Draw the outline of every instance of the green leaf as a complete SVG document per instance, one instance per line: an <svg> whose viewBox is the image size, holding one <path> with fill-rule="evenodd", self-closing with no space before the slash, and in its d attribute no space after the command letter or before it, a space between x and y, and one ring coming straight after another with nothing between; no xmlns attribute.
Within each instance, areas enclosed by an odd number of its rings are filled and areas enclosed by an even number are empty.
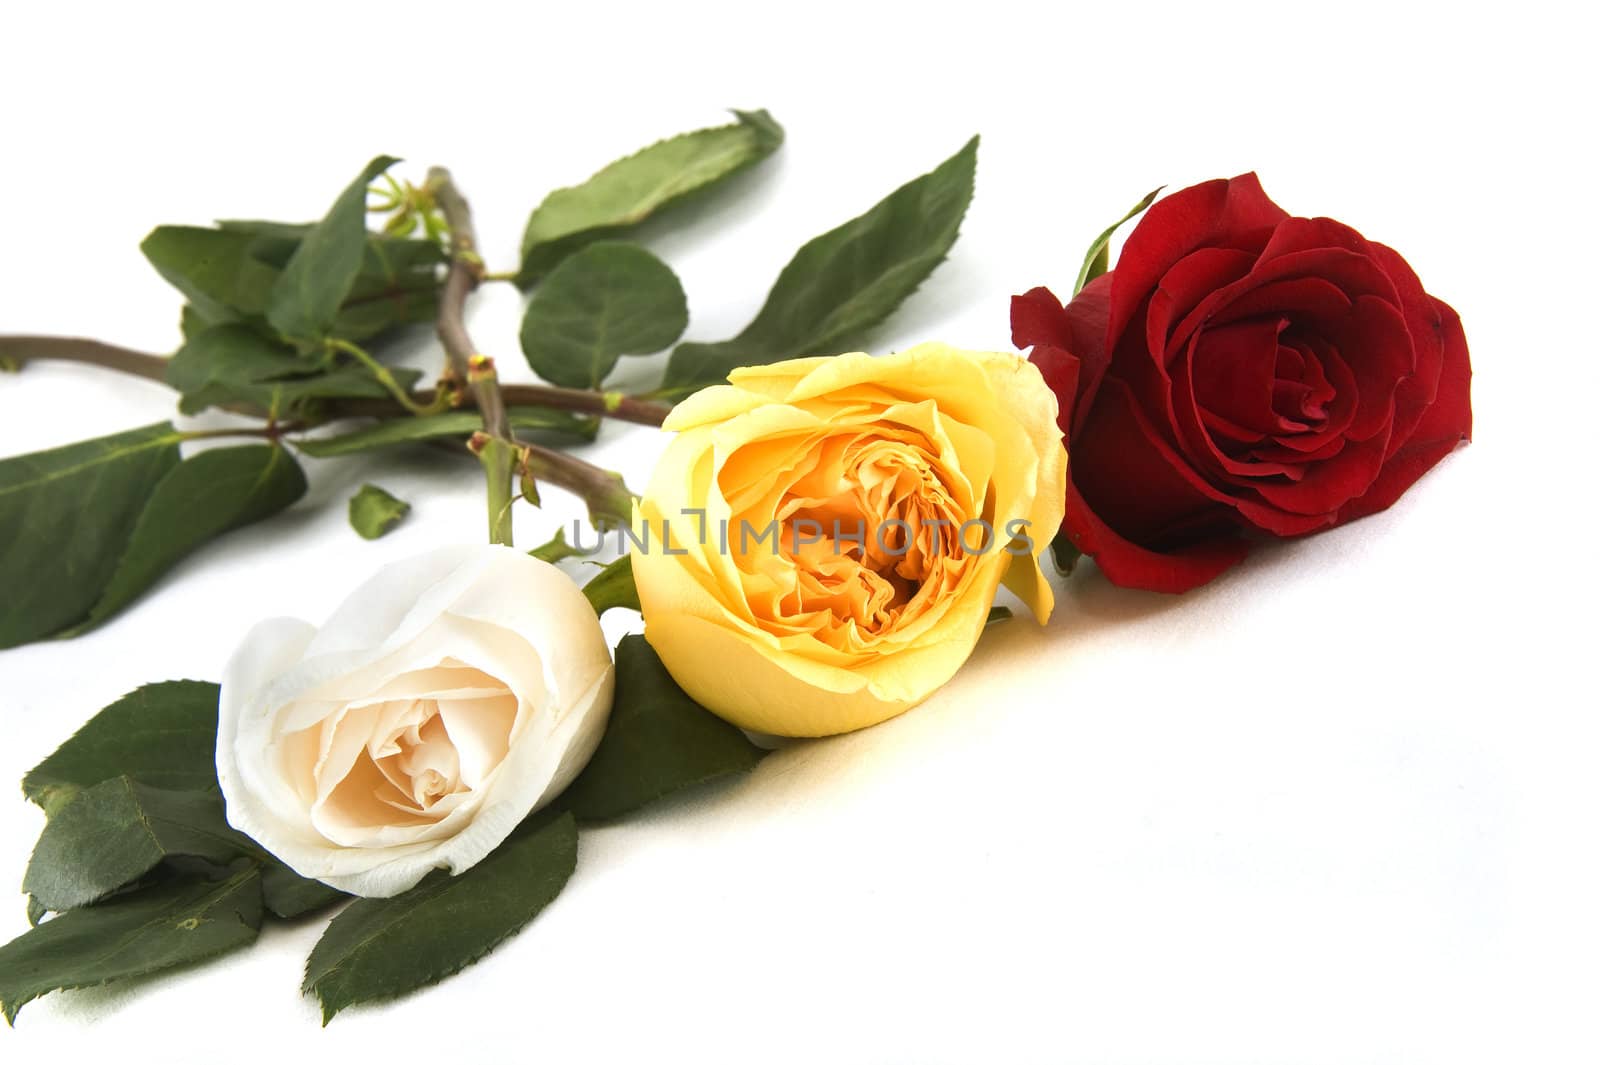
<svg viewBox="0 0 1600 1065"><path fill-rule="evenodd" d="M265 317L273 288L313 226L259 221L224 221L216 228L165 226L156 228L140 246L157 270L189 299L182 319L186 340L209 326L241 322L259 330L269 329ZM348 340L366 340L399 325L432 320L437 314L437 301L446 255L433 241L398 239L367 232L356 279L341 303L330 333Z"/></svg>
<svg viewBox="0 0 1600 1065"><path fill-rule="evenodd" d="M98 600L130 541L135 523L157 484L179 463L180 434L165 422L0 462L0 589L5 589L0 610L0 649L45 637L82 620Z"/></svg>
<svg viewBox="0 0 1600 1065"><path fill-rule="evenodd" d="M372 234L366 244L359 273L348 295L343 302L333 328L334 335L351 340L361 340L375 336L399 325L434 321L437 315L443 268L448 261L443 249L432 241L395 239Z"/></svg>
<svg viewBox="0 0 1600 1065"><path fill-rule="evenodd" d="M306 493L306 480L297 462L283 447L274 445L247 445L206 450L183 461L157 484L133 529L131 539L99 599L78 631L94 626L127 606L176 563L197 548L228 531L264 519L288 507Z"/></svg>
<svg viewBox="0 0 1600 1065"><path fill-rule="evenodd" d="M303 878L275 860L269 860L262 868L262 891L266 908L279 918L292 919L323 909L349 897L344 893L318 881Z"/></svg>
<svg viewBox="0 0 1600 1065"><path fill-rule="evenodd" d="M244 858L261 867L263 899L268 910L285 919L321 909L349 896L325 884L301 877L227 823L224 803L213 775L210 791L157 789L120 776L85 790L53 813L34 850L23 884L42 910L65 911L86 905L148 874L162 859L197 858L221 868Z"/></svg>
<svg viewBox="0 0 1600 1065"><path fill-rule="evenodd" d="M369 483L363 485L349 501L348 510L349 523L359 535L368 540L375 540L393 529L411 510L410 504L401 500L375 485Z"/></svg>
<svg viewBox="0 0 1600 1065"><path fill-rule="evenodd" d="M95 986L142 976L211 957L248 945L256 939L262 918L260 875L253 867L221 882L178 880L157 885L96 906L65 913L34 928L0 948L0 1010L11 1024L22 1006L50 991Z"/></svg>
<svg viewBox="0 0 1600 1065"><path fill-rule="evenodd" d="M193 304L186 303L183 307L180 314L180 333L186 343L217 323L207 319Z"/></svg>
<svg viewBox="0 0 1600 1065"><path fill-rule="evenodd" d="M316 368L287 347L241 324L227 324L206 328L190 337L166 365L166 383L182 393L179 410L189 415L210 406L242 406L279 419L290 419L315 414L324 401L350 398L387 400L389 392L364 366L348 363ZM421 376L419 371L393 368L391 372L403 387L410 389Z"/></svg>
<svg viewBox="0 0 1600 1065"><path fill-rule="evenodd" d="M455 877L437 871L412 890L391 899L359 899L335 917L308 959L303 991L316 994L321 1003L324 1024L353 1004L391 998L435 983L467 967L524 926L559 894L576 865L577 833L571 816L563 815L530 832L519 831L476 866Z"/></svg>
<svg viewBox="0 0 1600 1065"><path fill-rule="evenodd" d="M188 792L195 803L209 801L222 809L215 771L216 728L219 692L217 684L194 681L171 681L143 686L101 711L61 747L24 777L23 793L53 818L69 808L80 793L123 777L161 792ZM292 917L329 904L346 896L322 883L301 878L252 843L244 851L263 864L263 891L268 908L281 917ZM251 842L239 834L241 848Z"/></svg>
<svg viewBox="0 0 1600 1065"><path fill-rule="evenodd" d="M756 317L736 338L718 343L689 342L679 345L670 358L664 382L667 393L684 394L723 380L736 367L769 363L797 356L835 353L880 322L906 299L944 258L954 242L972 196L978 140L975 136L959 152L929 173L902 186L868 212L806 243L783 269Z"/></svg>
<svg viewBox="0 0 1600 1065"><path fill-rule="evenodd" d="M528 552L530 556L552 564L566 558L579 556L588 553L569 544L562 529L558 528L550 540Z"/></svg>
<svg viewBox="0 0 1600 1065"><path fill-rule="evenodd" d="M197 857L221 866L260 853L254 843L228 826L219 793L158 789L119 775L83 791L51 816L34 850L22 886L50 911L63 912L86 906L148 874L162 859L177 856Z"/></svg>
<svg viewBox="0 0 1600 1065"><path fill-rule="evenodd" d="M639 611L641 608L632 570L631 555L623 555L606 566L583 586L583 592L589 599L597 615L603 615L606 610L617 607Z"/></svg>
<svg viewBox="0 0 1600 1065"><path fill-rule="evenodd" d="M559 801L581 821L612 819L680 789L751 769L765 754L736 727L709 713L680 689L643 637L632 634L621 639L616 652L616 684L612 710L605 734L589 764Z"/></svg>
<svg viewBox="0 0 1600 1065"><path fill-rule="evenodd" d="M313 223L291 223L253 219L226 219L216 221L218 230L250 237L252 255L278 271L283 269L313 227Z"/></svg>
<svg viewBox="0 0 1600 1065"><path fill-rule="evenodd" d="M348 340L363 340L399 324L432 320L437 314L437 298L447 257L440 245L428 240L402 239L368 232L358 277L343 303L332 333ZM217 223L222 230L249 235L251 254L281 272L313 227L309 225L250 220L227 220Z"/></svg>
<svg viewBox="0 0 1600 1065"><path fill-rule="evenodd" d="M59 810L80 791L123 775L153 787L181 790L217 789L215 758L219 688L215 683L181 680L144 685L105 708L23 778L22 787L27 798L49 813Z"/></svg>
<svg viewBox="0 0 1600 1065"><path fill-rule="evenodd" d="M381 155L372 160L338 198L322 221L313 226L292 254L272 288L266 306L266 318L279 335L308 347L314 347L332 332L341 307L360 274L368 236L365 223L367 185L399 160Z"/></svg>
<svg viewBox="0 0 1600 1065"><path fill-rule="evenodd" d="M297 439L294 444L306 454L321 458L350 454L450 437L467 437L482 427L482 418L476 411L455 411L441 414L392 419L336 436ZM589 440L595 436L596 424L594 418L544 408L514 407L507 410L508 419L514 429L532 431L546 431L576 439Z"/></svg>
<svg viewBox="0 0 1600 1065"><path fill-rule="evenodd" d="M687 133L659 142L607 166L580 185L552 191L532 213L523 238L520 283L526 287L570 254L590 241L619 236L661 210L769 156L783 142L783 129L765 110L752 112L735 111L737 123Z"/></svg>
<svg viewBox="0 0 1600 1065"><path fill-rule="evenodd" d="M28 896L26 914L30 928L38 926L50 911L32 896Z"/></svg>
<svg viewBox="0 0 1600 1065"><path fill-rule="evenodd" d="M1008 620L1013 617L1013 613L1008 607L1002 606L992 606L986 619L986 626L993 625Z"/></svg>
<svg viewBox="0 0 1600 1065"><path fill-rule="evenodd" d="M648 354L667 347L681 336L687 324L687 306L683 290L671 268L639 245L608 241L594 243L564 260L537 289L527 307L521 329L521 345L530 365L540 377L555 384L576 388L598 388L622 355Z"/></svg>
<svg viewBox="0 0 1600 1065"><path fill-rule="evenodd" d="M264 314L279 271L254 255L252 234L189 226L158 226L141 242L141 250L162 277L181 291L200 317L209 322L227 321L239 316L258 317Z"/></svg>
<svg viewBox="0 0 1600 1065"><path fill-rule="evenodd" d="M1109 267L1109 242L1118 229L1150 206L1165 186L1160 186L1150 192L1122 217L1102 232L1090 246L1074 285L1073 294L1077 294L1091 281L1105 273Z"/></svg>

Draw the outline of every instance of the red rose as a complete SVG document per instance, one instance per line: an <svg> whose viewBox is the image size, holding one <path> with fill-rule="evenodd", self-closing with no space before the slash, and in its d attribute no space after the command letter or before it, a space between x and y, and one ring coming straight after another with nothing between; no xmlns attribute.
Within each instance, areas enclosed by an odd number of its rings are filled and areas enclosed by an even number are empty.
<svg viewBox="0 0 1600 1065"><path fill-rule="evenodd" d="M1114 270L1092 281L1065 307L1044 287L1012 299L1013 340L1026 348L1060 399L1060 424L1069 442L1069 479L1064 533L1118 585L1182 592L1210 580L1246 555L1253 538L1306 535L1384 509L1471 433L1469 358L1459 316L1427 292L1400 254L1331 219L1291 217L1267 197L1254 174L1192 186L1155 204L1129 236Z"/></svg>

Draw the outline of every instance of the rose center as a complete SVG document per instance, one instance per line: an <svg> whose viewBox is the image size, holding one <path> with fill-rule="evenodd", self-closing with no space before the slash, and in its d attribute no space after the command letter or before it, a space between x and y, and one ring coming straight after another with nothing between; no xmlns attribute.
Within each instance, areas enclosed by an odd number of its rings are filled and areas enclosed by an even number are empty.
<svg viewBox="0 0 1600 1065"><path fill-rule="evenodd" d="M376 763L390 783L409 797L417 809L427 810L441 797L461 787L459 757L439 714L436 700L421 700L418 706L425 719L421 725L412 724L392 734L379 748L394 752L377 758Z"/></svg>
<svg viewBox="0 0 1600 1065"><path fill-rule="evenodd" d="M451 658L436 665L399 674L374 696L350 704L304 737L319 749L311 784L318 796L318 814L330 828L427 823L445 815L480 787L505 757L519 704L504 684L489 675Z"/></svg>
<svg viewBox="0 0 1600 1065"><path fill-rule="evenodd" d="M782 602L786 615L809 622L819 635L843 646L883 634L920 607L930 586L942 586L965 553L959 537L963 517L924 449L902 439L862 437L825 442L820 462L786 491L776 514L782 531L778 551L794 570L794 585Z"/></svg>
<svg viewBox="0 0 1600 1065"><path fill-rule="evenodd" d="M1196 334L1189 373L1202 427L1218 451L1234 460L1274 464L1268 469L1252 470L1253 476L1274 472L1283 461L1315 448L1330 433L1338 390L1332 381L1340 366L1337 352L1324 340L1286 315L1270 315L1238 321Z"/></svg>

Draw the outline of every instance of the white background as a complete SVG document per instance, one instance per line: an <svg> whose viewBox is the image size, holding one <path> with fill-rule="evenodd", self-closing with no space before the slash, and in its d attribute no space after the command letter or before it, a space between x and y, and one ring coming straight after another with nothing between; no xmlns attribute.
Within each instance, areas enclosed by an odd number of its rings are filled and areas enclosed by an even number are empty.
<svg viewBox="0 0 1600 1065"><path fill-rule="evenodd" d="M742 327L791 251L983 133L977 196L953 258L874 339L876 351L934 338L969 347L1008 348L1008 296L1042 282L1067 290L1087 240L1147 189L1254 170L1289 211L1335 216L1396 247L1464 319L1473 357L1477 436L1382 516L1255 557L1215 584L1178 600L1113 589L1089 566L1063 585L1059 614L1044 630L1021 618L991 631L957 680L917 711L866 732L783 750L742 782L584 836L577 875L532 927L456 979L393 1007L353 1009L324 1031L298 977L322 922L270 927L250 952L131 988L56 995L29 1007L0 1045L4 1061L563 1061L1594 1062L1600 949L1593 544L1596 365L1592 32L1571 22L1576 6L1384 5L918 5L891 16L866 4L435 7L325 3L23 6L8 13L0 81L4 254L0 256L0 330L85 334L162 352L176 346L179 301L136 250L149 227L230 217L313 218L372 154L450 165L474 203L490 267L511 267L525 215L544 194L659 136L720 121L723 107L769 107L790 132L782 152L713 202L649 233L690 293L692 338L719 339ZM382 562L483 533L476 468L442 456L397 455L311 465L313 489L294 509L193 555L129 612L90 636L0 653L0 781L17 779L101 706L144 681L214 677L242 631L267 614L320 617ZM84 368L38 365L0 381L0 454L22 453L169 417L164 389ZM406 525L370 545L347 529L344 500L366 479L416 503ZM518 380L518 293L497 285L474 302L473 331ZM0 883L18 884L42 817L18 797L0 805ZM593 451L641 487L663 439L647 429L614 428ZM552 490L546 511L518 513L518 541L532 546L576 512ZM21 896L0 913L0 937L25 930ZM423 332L417 364L438 356Z"/></svg>

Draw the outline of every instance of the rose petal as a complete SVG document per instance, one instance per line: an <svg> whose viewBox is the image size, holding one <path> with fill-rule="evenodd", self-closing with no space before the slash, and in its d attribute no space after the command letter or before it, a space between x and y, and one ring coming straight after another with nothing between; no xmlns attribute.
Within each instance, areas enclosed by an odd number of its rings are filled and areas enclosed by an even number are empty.
<svg viewBox="0 0 1600 1065"><path fill-rule="evenodd" d="M1015 347L1022 349L1042 344L1065 348L1072 347L1071 333L1061 301L1048 288L1040 286L1012 298L1011 305L1012 342Z"/></svg>
<svg viewBox="0 0 1600 1065"><path fill-rule="evenodd" d="M1469 353L1459 317L1448 305L1435 299L1442 330L1442 368L1435 399L1418 424L1410 440L1390 457L1379 476L1365 494L1344 506L1338 516L1338 522L1350 521L1388 508L1425 473L1471 436L1472 420L1470 401L1471 370Z"/></svg>
<svg viewBox="0 0 1600 1065"><path fill-rule="evenodd" d="M1155 284L1180 258L1198 248L1221 243L1223 239L1260 230L1263 247L1271 227L1288 215L1268 198L1253 172L1228 180L1216 180L1193 186L1154 203L1128 237L1114 271L1108 311L1108 337L1120 337Z"/></svg>
<svg viewBox="0 0 1600 1065"><path fill-rule="evenodd" d="M1069 464L1069 475L1085 505L1096 513L1100 520L1130 540L1151 543L1172 526L1202 514L1225 513L1234 503L1226 494L1201 479L1184 459L1168 447L1138 409L1125 383L1109 377ZM1069 535L1079 532L1067 524Z"/></svg>
<svg viewBox="0 0 1600 1065"><path fill-rule="evenodd" d="M1064 530L1078 550L1094 559L1106 577L1118 586L1174 594L1182 593L1209 582L1248 555L1249 543L1234 537L1204 540L1189 547L1170 552L1156 552L1140 546L1120 535L1099 518L1070 482L1067 488Z"/></svg>

